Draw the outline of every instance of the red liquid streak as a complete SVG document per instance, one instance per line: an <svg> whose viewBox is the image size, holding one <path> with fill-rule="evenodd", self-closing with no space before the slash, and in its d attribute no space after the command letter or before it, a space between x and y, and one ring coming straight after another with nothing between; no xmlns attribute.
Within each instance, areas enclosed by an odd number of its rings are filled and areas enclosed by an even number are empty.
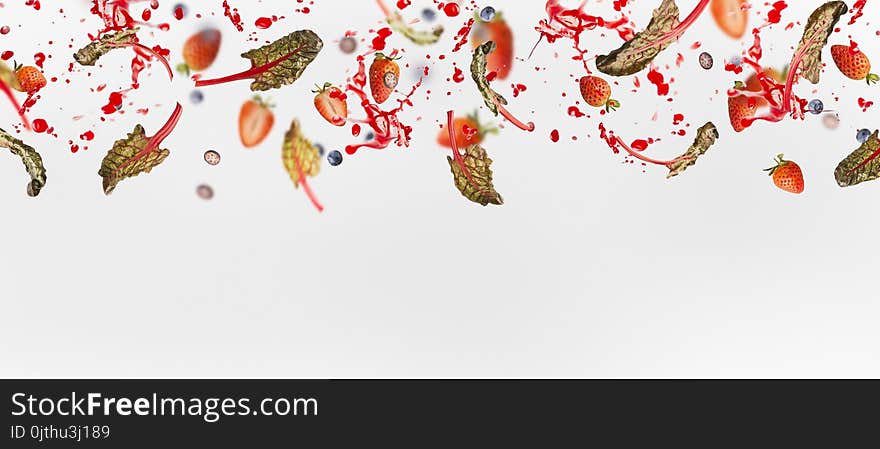
<svg viewBox="0 0 880 449"><path fill-rule="evenodd" d="M866 5L867 0L857 0L854 4L852 9L853 15L850 20L848 24L853 25L863 14L863 10Z"/></svg>
<svg viewBox="0 0 880 449"><path fill-rule="evenodd" d="M173 80L173 71L167 59L156 51L146 46L139 43L125 43L121 44L116 44L112 46L119 47L131 47L144 52L161 62L165 68L170 80ZM139 70L133 74L133 80L136 84L137 75L136 74Z"/></svg>
<svg viewBox="0 0 880 449"><path fill-rule="evenodd" d="M624 16L614 21L608 21L603 18L586 14L583 9L586 2L582 3L578 9L566 9L559 4L558 0L548 0L545 9L548 15L548 19L541 20L535 29L541 34L541 39L546 38L549 43L553 43L560 38L568 38L573 40L573 47L579 54L572 59L581 61L587 74L591 73L588 66L586 55L588 51L581 48L580 36L583 32L601 27L616 30L619 36L625 40L631 39L634 34L633 28L626 26L630 21ZM532 54L540 42L540 38L532 50Z"/></svg>
<svg viewBox="0 0 880 449"><path fill-rule="evenodd" d="M408 147L410 142L410 135L412 128L402 123L397 116L407 105L412 106L411 98L423 82L424 76L414 85L409 93L402 99L398 99L399 106L389 111L382 111L378 105L371 103L363 89L367 80L364 56L358 56L359 70L352 80L355 84L348 84L346 90L355 94L361 99L361 104L368 118L360 122L369 125L374 132L374 139L370 142L347 146L345 150L347 154L354 154L361 148L371 148L379 150L387 148L392 142L400 147Z"/></svg>
<svg viewBox="0 0 880 449"><path fill-rule="evenodd" d="M15 97L12 91L1 78L0 80L0 88L6 95L15 108L18 113L23 126L28 130L31 130L31 126L22 108Z"/></svg>

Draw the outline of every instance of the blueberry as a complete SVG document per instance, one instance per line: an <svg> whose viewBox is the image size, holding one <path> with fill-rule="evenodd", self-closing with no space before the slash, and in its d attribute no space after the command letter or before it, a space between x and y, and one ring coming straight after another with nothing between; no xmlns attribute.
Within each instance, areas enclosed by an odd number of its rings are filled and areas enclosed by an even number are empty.
<svg viewBox="0 0 880 449"><path fill-rule="evenodd" d="M703 69L708 70L712 68L714 64L714 60L712 56L707 52L702 52L699 56L699 64Z"/></svg>
<svg viewBox="0 0 880 449"><path fill-rule="evenodd" d="M193 90L190 95L190 101L194 104L199 104L204 100L204 96L202 92L199 90Z"/></svg>
<svg viewBox="0 0 880 449"><path fill-rule="evenodd" d="M367 133L366 133L364 138L366 142L367 141L371 141L374 140L375 136L373 132L369 132Z"/></svg>
<svg viewBox="0 0 880 449"><path fill-rule="evenodd" d="M328 162L329 162L331 166L336 166L340 165L343 161L343 157L340 151L336 150L332 150L328 155Z"/></svg>
<svg viewBox="0 0 880 449"><path fill-rule="evenodd" d="M871 134L870 130L866 129L862 129L860 130L859 130L856 137L859 143L864 143L867 141Z"/></svg>
<svg viewBox="0 0 880 449"><path fill-rule="evenodd" d="M480 13L480 18L485 22L490 22L495 18L496 12L494 8L490 6L487 6L482 9Z"/></svg>
<svg viewBox="0 0 880 449"><path fill-rule="evenodd" d="M325 154L325 150L323 146L323 145L316 143L315 146L318 150L320 155L322 156Z"/></svg>
<svg viewBox="0 0 880 449"><path fill-rule="evenodd" d="M428 22L433 22L436 18L436 12L429 8L425 8L422 12L421 14L423 19Z"/></svg>
<svg viewBox="0 0 880 449"><path fill-rule="evenodd" d="M808 104L808 110L812 113L818 115L824 111L824 105L822 101L818 99L812 99Z"/></svg>

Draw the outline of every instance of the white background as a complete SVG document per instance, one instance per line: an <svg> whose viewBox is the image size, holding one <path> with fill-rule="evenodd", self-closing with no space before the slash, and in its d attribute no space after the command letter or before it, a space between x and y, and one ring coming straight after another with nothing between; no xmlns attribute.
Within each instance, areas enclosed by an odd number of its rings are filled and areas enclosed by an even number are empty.
<svg viewBox="0 0 880 449"><path fill-rule="evenodd" d="M438 17L449 31L439 46L420 50L395 35L388 45L409 48L404 60L416 65L426 53L447 55L446 64L433 66L429 101L422 90L404 120L417 124L411 149L365 150L336 167L325 166L311 184L328 209L320 216L288 179L280 160L281 138L291 118L300 117L306 134L333 150L355 141L345 129L334 129L313 112L310 90L315 83L342 82L356 66L334 43L349 28L365 36L382 18L373 1L318 0L308 15L293 13L290 1L237 1L249 33L257 16L287 16L257 36L269 41L297 29L312 28L325 40L325 50L295 85L272 93L278 122L267 142L257 150L243 150L235 128L239 106L250 95L245 82L207 88L201 106L189 104L190 80L178 76L170 86L160 66L149 69L124 116L96 125L109 91L126 86L131 52L113 52L98 69L67 75L70 56L99 25L80 3L43 0L40 13L9 0L0 11L0 24L14 27L0 42L27 63L38 50L53 54L45 71L62 78L48 87L31 114L57 126L60 136L22 135L42 152L49 171L48 186L36 200L25 196L26 177L17 158L0 152L0 376L515 377L743 377L877 376L878 370L878 182L842 190L834 183L833 168L856 146L855 130L878 125L877 106L864 113L855 104L859 96L877 99L877 89L844 78L831 66L818 87L799 83L797 95L821 98L842 116L839 130L826 130L818 117L758 125L736 136L729 127L723 95L735 78L719 66L747 45L720 34L708 12L657 62L672 65L679 51L686 57L683 66L663 71L674 78L675 103L657 97L650 85L633 94L629 77L614 90L623 107L604 122L628 140L649 135L664 138L647 152L662 157L680 155L693 138L670 136L672 112L684 112L691 131L711 119L721 130L721 139L699 163L679 178L667 182L663 168L628 165L596 137L598 119L573 119L564 112L577 95L575 80L582 72L567 42L540 46L530 62L519 62L509 81L496 83L515 113L538 123L531 136L510 128L486 141L505 206L482 208L463 199L454 188L444 152L433 141L448 108L467 113L482 103L471 81L448 84L452 60L467 69L468 52L450 54L451 38L463 20ZM186 109L177 131L164 142L173 155L151 174L123 182L111 198L103 196L97 170L107 149L140 121L151 134L166 120L176 99ZM185 36L210 23L224 31L222 54L207 75L226 75L248 66L237 54L256 45L232 28L216 0L189 7L207 18L174 22L170 33L142 34L142 41L172 48L174 64ZM777 28L765 32L765 63L782 67L792 54L803 24L784 32L784 23L804 21L819 1L793 1ZM538 36L532 29L543 13L543 1L494 1L515 28L517 55L525 57ZM807 193L797 197L776 190L764 172L778 152L800 163L807 177ZM832 43L846 43L851 33L863 50L880 60L874 22L880 7L870 1L861 22L834 35ZM715 70L703 72L690 45L698 39L716 58ZM90 128L98 135L88 151L71 154L67 142ZM619 37L593 32L586 46L601 52L619 46ZM632 2L635 20L643 27L656 1ZM196 198L195 187L204 181L215 187L217 197L209 203ZM219 167L205 165L201 154L212 147L224 156ZM3 99L0 123L8 131L17 118ZM168 20L172 2L162 1L157 21ZM523 82L529 89L514 100L510 83ZM547 136L556 127L564 139L554 145ZM414 2L407 13L415 17L427 2ZM684 16L696 1L679 0ZM88 91L104 82L109 86L101 95ZM407 89L413 78L406 69L401 85ZM133 113L137 107L151 107L146 117Z"/></svg>

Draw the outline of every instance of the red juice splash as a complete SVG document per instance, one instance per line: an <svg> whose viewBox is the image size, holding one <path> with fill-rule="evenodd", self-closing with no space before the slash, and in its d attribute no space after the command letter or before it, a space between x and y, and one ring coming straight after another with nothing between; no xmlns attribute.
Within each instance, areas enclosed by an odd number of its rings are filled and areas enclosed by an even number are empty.
<svg viewBox="0 0 880 449"><path fill-rule="evenodd" d="M227 0L224 0L222 4L224 10L224 14L231 22L236 29L240 32L244 31L243 23L237 8L234 8L230 6Z"/></svg>
<svg viewBox="0 0 880 449"><path fill-rule="evenodd" d="M412 128L399 120L398 114L404 110L406 106L412 106L411 98L422 84L424 76L414 85L409 93L402 99L398 99L398 107L387 111L382 110L379 106L371 102L364 89L367 79L364 55L359 55L358 60L359 68L357 73L352 79L352 83L347 84L346 90L354 94L361 99L361 105L367 117L361 122L370 126L374 134L374 139L370 142L346 146L345 150L347 154L354 154L361 148L371 148L379 150L386 148L393 143L399 147L409 147ZM425 76L429 70L425 68Z"/></svg>
<svg viewBox="0 0 880 449"><path fill-rule="evenodd" d="M25 129L30 130L31 128L30 122L28 120L23 109L15 97L12 91L2 79L0 79L0 88L10 101L19 115L21 122Z"/></svg>
<svg viewBox="0 0 880 449"><path fill-rule="evenodd" d="M867 0L856 0L851 10L852 14L853 14L848 23L850 25L854 25L859 18L862 17L864 7L866 6Z"/></svg>

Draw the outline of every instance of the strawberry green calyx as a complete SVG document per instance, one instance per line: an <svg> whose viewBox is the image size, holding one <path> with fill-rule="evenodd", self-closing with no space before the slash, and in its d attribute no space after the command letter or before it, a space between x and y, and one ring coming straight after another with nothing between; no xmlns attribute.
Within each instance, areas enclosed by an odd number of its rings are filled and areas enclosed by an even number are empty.
<svg viewBox="0 0 880 449"><path fill-rule="evenodd" d="M268 98L264 98L259 95L256 95L251 99L260 106L267 109L272 109L276 106L275 104L270 101L272 100Z"/></svg>
<svg viewBox="0 0 880 449"><path fill-rule="evenodd" d="M332 83L326 82L322 86L318 84L315 85L316 89L311 91L313 92L312 93L318 94L326 92L328 89L332 87Z"/></svg>
<svg viewBox="0 0 880 449"><path fill-rule="evenodd" d="M375 55L375 60L386 60L397 61L403 58L402 57L402 56L391 57L381 52L377 52Z"/></svg>
<svg viewBox="0 0 880 449"><path fill-rule="evenodd" d="M475 110L472 114L468 114L467 118L477 125L477 134L481 139L487 135L496 135L500 133L499 129L496 125L485 124L480 121L479 115L479 111Z"/></svg>
<svg viewBox="0 0 880 449"><path fill-rule="evenodd" d="M877 76L879 75L873 73L869 73L866 77L866 81L868 85L872 85L880 81L880 76Z"/></svg>
<svg viewBox="0 0 880 449"><path fill-rule="evenodd" d="M184 63L180 63L175 67L176 71L182 75L186 76L190 76L191 74L191 69L188 64Z"/></svg>
<svg viewBox="0 0 880 449"><path fill-rule="evenodd" d="M784 159L784 154L778 154L774 161L776 164L775 166L770 168L764 169L764 171L768 172L769 176L773 176L773 175L780 167L784 166L790 162Z"/></svg>
<svg viewBox="0 0 880 449"><path fill-rule="evenodd" d="M621 103L617 100L611 99L607 100L605 107L606 111L606 112L610 112L615 111L621 106Z"/></svg>

